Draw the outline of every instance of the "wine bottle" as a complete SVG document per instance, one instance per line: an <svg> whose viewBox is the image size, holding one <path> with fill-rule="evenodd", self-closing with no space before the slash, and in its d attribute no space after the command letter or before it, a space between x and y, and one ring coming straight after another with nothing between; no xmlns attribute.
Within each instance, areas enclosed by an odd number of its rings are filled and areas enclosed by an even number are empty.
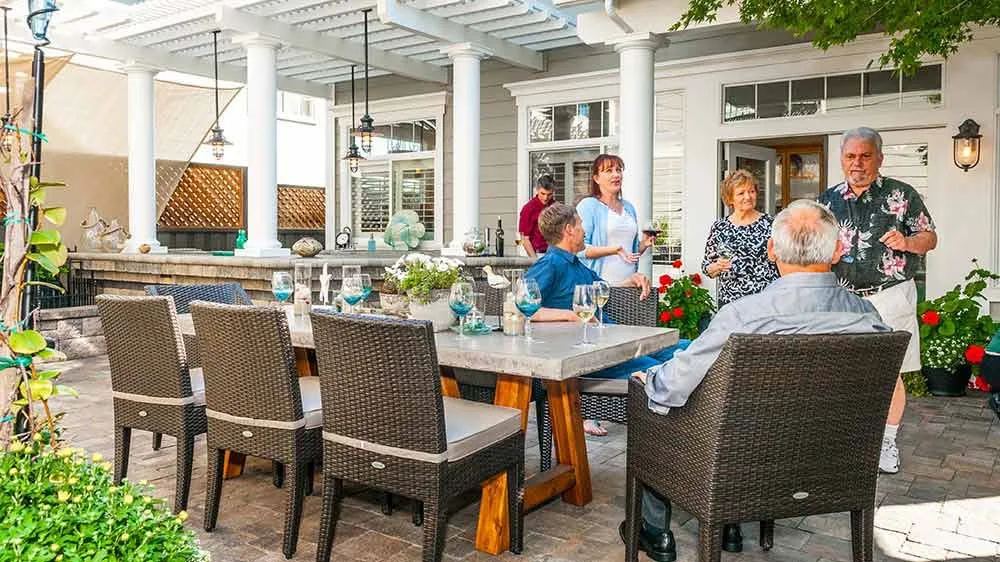
<svg viewBox="0 0 1000 562"><path fill-rule="evenodd" d="M495 255L498 257L504 257L504 232L502 226L502 219L498 216L498 223L497 229L495 234L496 250Z"/></svg>

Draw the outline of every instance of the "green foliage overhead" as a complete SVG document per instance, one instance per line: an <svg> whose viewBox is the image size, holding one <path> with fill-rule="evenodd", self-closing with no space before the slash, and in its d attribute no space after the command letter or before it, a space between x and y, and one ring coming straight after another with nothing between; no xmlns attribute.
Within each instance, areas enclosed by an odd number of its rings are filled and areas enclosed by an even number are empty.
<svg viewBox="0 0 1000 562"><path fill-rule="evenodd" d="M788 30L797 36L808 36L814 46L823 49L853 41L861 34L881 32L890 37L890 45L878 62L883 66L894 66L909 75L919 67L921 58L927 56L947 57L956 52L961 44L971 40L974 26L995 26L1000 24L1000 3L996 0L690 0L687 10L672 30L683 29L694 23L715 21L717 13L724 5L737 5L741 20L748 24L757 23L769 28Z"/></svg>
<svg viewBox="0 0 1000 562"><path fill-rule="evenodd" d="M149 496L150 487L144 483L113 486L109 464L96 454L89 463L78 449L62 448L56 451L43 444L40 436L26 445L14 440L7 453L0 453L0 554L0 560L51 561L87 560L91 562L102 561L192 562L208 559L198 547L194 534L184 523L188 515L183 512L175 516L165 509L163 501Z"/></svg>

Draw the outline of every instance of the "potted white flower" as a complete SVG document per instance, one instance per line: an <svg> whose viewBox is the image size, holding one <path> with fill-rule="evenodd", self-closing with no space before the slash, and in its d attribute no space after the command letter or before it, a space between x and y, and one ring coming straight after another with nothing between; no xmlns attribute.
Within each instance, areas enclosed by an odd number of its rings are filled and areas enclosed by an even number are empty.
<svg viewBox="0 0 1000 562"><path fill-rule="evenodd" d="M409 305L409 318L428 320L432 321L435 331L447 330L455 319L448 302L450 288L459 279L464 263L447 257L433 257L419 253L411 253L399 259L392 267L386 268L386 278L391 278L390 285L396 287L398 293L405 295Z"/></svg>

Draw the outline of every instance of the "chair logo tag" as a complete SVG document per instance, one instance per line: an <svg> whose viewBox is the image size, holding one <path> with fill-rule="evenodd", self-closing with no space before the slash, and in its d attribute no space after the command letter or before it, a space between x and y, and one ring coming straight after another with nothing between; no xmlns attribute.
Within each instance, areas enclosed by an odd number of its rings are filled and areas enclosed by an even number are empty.
<svg viewBox="0 0 1000 562"><path fill-rule="evenodd" d="M372 467L378 470L382 470L383 469L387 467L384 463L377 461L373 461L371 464Z"/></svg>
<svg viewBox="0 0 1000 562"><path fill-rule="evenodd" d="M138 415L141 417L145 417L149 414L144 410L142 410L138 412Z"/></svg>
<svg viewBox="0 0 1000 562"><path fill-rule="evenodd" d="M250 431L246 430L242 432L242 436L249 438L253 437L253 433Z"/></svg>
<svg viewBox="0 0 1000 562"><path fill-rule="evenodd" d="M800 500L805 499L810 496L808 492L797 492L793 494L792 495L793 499Z"/></svg>

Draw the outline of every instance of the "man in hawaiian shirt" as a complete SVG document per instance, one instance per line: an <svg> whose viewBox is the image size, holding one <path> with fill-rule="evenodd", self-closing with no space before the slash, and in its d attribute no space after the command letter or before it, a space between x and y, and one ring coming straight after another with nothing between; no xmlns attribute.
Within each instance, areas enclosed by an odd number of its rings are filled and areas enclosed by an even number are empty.
<svg viewBox="0 0 1000 562"><path fill-rule="evenodd" d="M916 318L916 288L913 280L923 255L936 247L937 241L934 224L920 196L912 186L897 180L881 176L878 171L883 161L882 140L878 132L865 126L844 132L841 143L841 162L845 180L819 195L819 202L827 206L838 219L844 253L833 269L844 286L873 304L884 321L894 329L912 332L912 337L901 370L905 372L920 370L919 333ZM895 438L905 405L905 388L899 378L890 406L879 466L881 472L894 473L899 471L899 456Z"/></svg>

